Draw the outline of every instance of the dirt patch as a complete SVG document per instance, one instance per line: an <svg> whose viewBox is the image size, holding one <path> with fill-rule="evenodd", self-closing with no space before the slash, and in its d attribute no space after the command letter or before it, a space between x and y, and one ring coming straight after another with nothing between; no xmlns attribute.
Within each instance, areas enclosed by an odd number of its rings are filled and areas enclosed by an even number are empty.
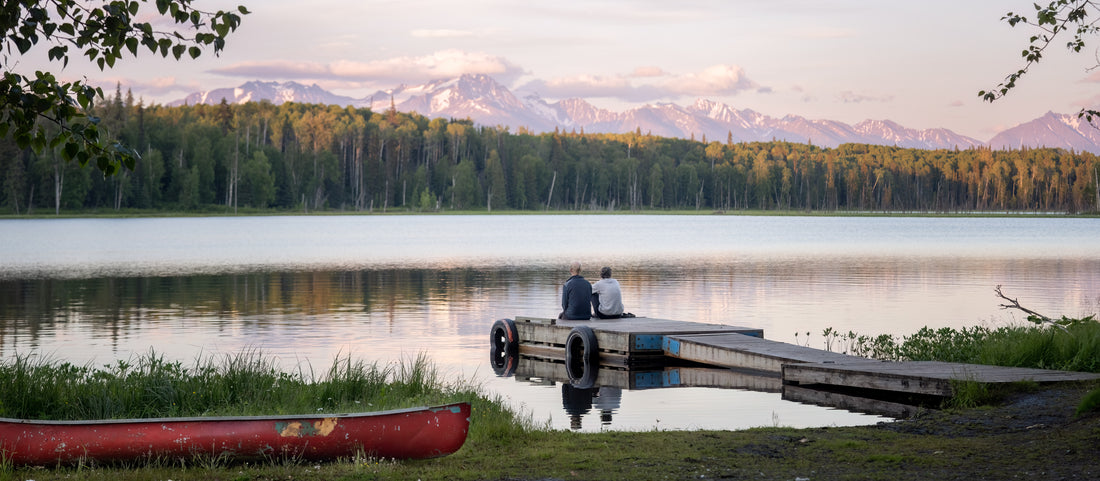
<svg viewBox="0 0 1100 481"><path fill-rule="evenodd" d="M883 429L904 433L952 437L1018 433L1039 429L1052 429L1066 427L1076 423L1095 421L1096 414L1075 415L1076 408L1088 390L1082 385L1065 385L1010 394L997 406L968 409L923 411L914 418L881 425Z"/></svg>

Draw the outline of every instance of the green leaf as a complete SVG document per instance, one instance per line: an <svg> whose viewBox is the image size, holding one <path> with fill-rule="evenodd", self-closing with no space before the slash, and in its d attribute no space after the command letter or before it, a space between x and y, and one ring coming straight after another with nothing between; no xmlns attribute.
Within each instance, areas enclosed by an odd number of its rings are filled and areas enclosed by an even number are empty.
<svg viewBox="0 0 1100 481"><path fill-rule="evenodd" d="M75 159L80 150L80 146L75 142L70 141L66 143L63 149L62 154L63 158L68 161Z"/></svg>
<svg viewBox="0 0 1100 481"><path fill-rule="evenodd" d="M62 59L66 58L67 54L68 47L63 45L59 45L51 48L48 53L48 58L51 60L55 60Z"/></svg>
<svg viewBox="0 0 1100 481"><path fill-rule="evenodd" d="M25 38L19 37L12 37L12 41L15 43L17 48L21 54L25 54L33 45L31 41Z"/></svg>

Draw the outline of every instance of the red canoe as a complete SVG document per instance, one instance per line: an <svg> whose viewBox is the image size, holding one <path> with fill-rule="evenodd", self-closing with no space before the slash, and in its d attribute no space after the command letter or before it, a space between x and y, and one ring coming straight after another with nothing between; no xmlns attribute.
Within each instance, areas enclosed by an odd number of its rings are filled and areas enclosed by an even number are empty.
<svg viewBox="0 0 1100 481"><path fill-rule="evenodd" d="M443 456L457 451L464 443L469 428L470 406L467 402L448 405L354 414L175 418L78 421L43 421L0 418L0 459L20 465L52 465L94 461L124 461L144 458L210 456L246 460L279 459L331 460L362 455L378 458L416 459Z"/></svg>

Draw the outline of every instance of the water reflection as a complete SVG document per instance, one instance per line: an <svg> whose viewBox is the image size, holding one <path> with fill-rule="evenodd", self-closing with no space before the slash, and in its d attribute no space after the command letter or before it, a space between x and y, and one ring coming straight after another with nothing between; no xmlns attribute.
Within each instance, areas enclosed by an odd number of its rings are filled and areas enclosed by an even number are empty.
<svg viewBox="0 0 1100 481"><path fill-rule="evenodd" d="M600 367L592 387L581 387L570 379L564 362L517 356L490 356L495 366L508 366L495 371L498 376L504 378L513 377L518 382L541 386L560 386L563 414L567 417L569 429L583 430L585 416L598 418L598 429L612 429L614 416L622 408L623 391L700 388L749 391L780 394L781 400L890 418L909 418L926 408L938 408L943 400L934 396L822 386L804 386L784 384L779 373L711 367L687 366L669 366L657 369L620 369ZM659 415L690 414L695 405L665 405Z"/></svg>
<svg viewBox="0 0 1100 481"><path fill-rule="evenodd" d="M105 353L93 346L106 342L109 354L122 354L132 341L167 335L177 341L201 345L212 335L242 343L261 343L267 348L286 352L301 345L301 336L343 339L352 330L345 344L384 335L429 342L436 337L484 335L491 320L519 315L553 316L558 308L561 273L556 268L506 269L455 268L451 269L385 269L353 271L284 272L191 276L0 280L0 355L10 355L14 349L46 348L69 336L90 336L89 343L66 352L70 355ZM702 266L628 265L617 267L627 309L645 316L762 328L769 339L806 343L805 334L818 335L827 327L870 335L911 333L924 326L938 327L1013 320L1012 313L1001 313L991 288L998 284L1039 312L1074 316L1094 313L1100 290L1100 260L1072 260L902 259L783 261L733 261ZM440 362L469 362L449 356ZM372 342L372 349L387 349Z"/></svg>
<svg viewBox="0 0 1100 481"><path fill-rule="evenodd" d="M1091 219L978 219L738 218L719 216L544 216L376 217L341 217L36 221L0 222L0 358L31 351L77 363L104 363L153 349L171 359L190 361L201 355L254 347L292 367L306 362L323 366L340 354L388 364L425 352L450 376L473 379L536 419L564 429L572 427L558 380L540 384L492 375L500 366L485 354L485 338L494 320L525 315L553 318L560 309L560 289L569 261L578 256L586 265L612 265L620 282L627 311L643 316L762 328L769 339L823 346L820 334L826 327L868 335L913 333L921 327L957 327L1016 321L1012 313L1000 311L992 290L997 284L1040 313L1075 316L1095 313L1100 295L1100 252L1094 248L1100 224ZM788 393L761 380L683 369L600 376L598 384L623 390L607 426L599 422L595 403L582 420L583 429L743 428L768 425L817 426L878 422L878 418L780 400ZM630 233L605 246L586 236L561 236L566 231L594 232L601 229ZM675 382L678 389L646 388Z"/></svg>

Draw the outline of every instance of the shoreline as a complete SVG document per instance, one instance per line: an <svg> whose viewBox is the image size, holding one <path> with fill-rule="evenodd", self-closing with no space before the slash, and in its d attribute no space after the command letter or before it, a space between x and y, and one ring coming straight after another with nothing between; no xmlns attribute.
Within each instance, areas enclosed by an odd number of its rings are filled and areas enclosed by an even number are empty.
<svg viewBox="0 0 1100 481"><path fill-rule="evenodd" d="M234 212L217 212L213 210L200 212L178 211L94 211L64 211L59 214L24 214L20 215L6 214L0 215L0 220L81 219L170 218L219 217L290 217L313 216L572 216L577 215L586 216L734 216L787 217L858 217L999 218L1100 218L1100 213L1075 213L1028 211L979 211L957 212L881 211L836 211L756 210L732 211L666 210L614 211L598 210L566 210L530 211L512 210L484 211L475 210L422 212L408 210L374 211L351 211L329 210L312 212L256 210Z"/></svg>
<svg viewBox="0 0 1100 481"><path fill-rule="evenodd" d="M399 461L371 458L324 463L270 463L225 465L214 460L185 467L168 463L137 467L13 468L8 479L71 479L74 474L88 480L202 479L274 480L381 479L429 479L530 481L555 479L616 480L782 479L845 480L1008 479L1027 476L1039 479L1094 479L1100 472L1095 460L1100 456L1100 412L1092 411L1079 416L1074 412L1088 385L1066 385L1012 394L997 406L924 412L913 418L863 427L790 428L776 427L729 431L662 431L581 433L537 430L478 437L450 456L422 461Z"/></svg>

